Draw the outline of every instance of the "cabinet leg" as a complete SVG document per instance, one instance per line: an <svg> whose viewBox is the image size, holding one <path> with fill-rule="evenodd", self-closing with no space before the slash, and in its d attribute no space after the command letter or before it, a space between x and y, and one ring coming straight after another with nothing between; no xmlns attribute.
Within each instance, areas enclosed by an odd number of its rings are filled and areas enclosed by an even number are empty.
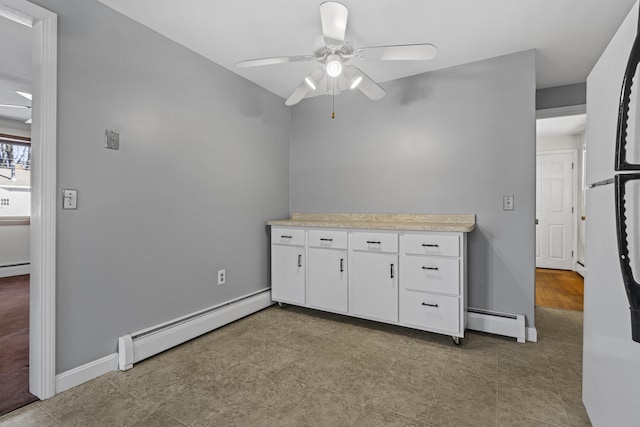
<svg viewBox="0 0 640 427"><path fill-rule="evenodd" d="M283 309L285 308L285 305L281 302L279 302L277 303L280 308Z"/></svg>
<svg viewBox="0 0 640 427"><path fill-rule="evenodd" d="M460 345L461 342L460 337L452 336L453 343L456 345Z"/></svg>

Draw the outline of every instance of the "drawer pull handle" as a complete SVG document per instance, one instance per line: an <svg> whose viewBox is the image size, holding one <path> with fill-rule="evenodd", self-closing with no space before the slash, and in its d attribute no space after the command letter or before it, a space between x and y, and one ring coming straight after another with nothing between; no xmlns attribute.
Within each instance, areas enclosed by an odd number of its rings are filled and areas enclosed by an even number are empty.
<svg viewBox="0 0 640 427"><path fill-rule="evenodd" d="M381 241L368 241L365 243L370 244L376 244L380 245L381 243Z"/></svg>
<svg viewBox="0 0 640 427"><path fill-rule="evenodd" d="M394 264L391 264L390 267L390 278L393 279L394 277Z"/></svg>
<svg viewBox="0 0 640 427"><path fill-rule="evenodd" d="M293 236L289 235L281 235L281 238L288 239L292 239Z"/></svg>
<svg viewBox="0 0 640 427"><path fill-rule="evenodd" d="M437 308L438 306L438 304L432 304L424 302L422 302L422 305L425 306L433 307Z"/></svg>
<svg viewBox="0 0 640 427"><path fill-rule="evenodd" d="M298 256L298 267L302 267L302 256L300 253Z"/></svg>
<svg viewBox="0 0 640 427"><path fill-rule="evenodd" d="M340 272L344 272L344 266L343 268L344 259L340 259Z"/></svg>
<svg viewBox="0 0 640 427"><path fill-rule="evenodd" d="M422 244L423 247L439 247L439 245L437 244Z"/></svg>
<svg viewBox="0 0 640 427"><path fill-rule="evenodd" d="M331 242L334 240L331 238L321 238L320 241L324 241Z"/></svg>
<svg viewBox="0 0 640 427"><path fill-rule="evenodd" d="M440 269L437 267L430 267L422 266L422 269L425 270L436 270L436 271Z"/></svg>

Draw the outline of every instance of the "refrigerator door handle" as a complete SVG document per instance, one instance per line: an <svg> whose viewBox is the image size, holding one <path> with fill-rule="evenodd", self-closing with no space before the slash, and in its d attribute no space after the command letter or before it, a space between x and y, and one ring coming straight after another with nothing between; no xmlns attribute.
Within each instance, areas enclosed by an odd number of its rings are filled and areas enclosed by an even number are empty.
<svg viewBox="0 0 640 427"><path fill-rule="evenodd" d="M615 156L615 171L632 170L640 170L640 164L633 164L628 162L626 157L627 153L628 131L628 123L631 100L633 80L640 60L640 18L639 21L639 30L636 36L628 61L623 79L619 104L616 143Z"/></svg>
<svg viewBox="0 0 640 427"><path fill-rule="evenodd" d="M623 280L630 305L631 315L631 322L632 340L640 343L640 283L635 281L629 257L629 237L627 229L627 219L625 202L626 190L626 182L634 180L640 180L640 173L638 174L620 174L615 176L615 193L616 215L616 224L619 258Z"/></svg>

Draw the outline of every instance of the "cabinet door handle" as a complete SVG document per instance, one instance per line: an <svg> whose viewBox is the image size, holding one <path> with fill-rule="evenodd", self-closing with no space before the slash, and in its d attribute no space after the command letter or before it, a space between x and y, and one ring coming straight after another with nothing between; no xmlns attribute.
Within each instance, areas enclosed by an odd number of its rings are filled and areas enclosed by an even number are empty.
<svg viewBox="0 0 640 427"><path fill-rule="evenodd" d="M293 237L289 235L281 235L281 238L290 239Z"/></svg>
<svg viewBox="0 0 640 427"><path fill-rule="evenodd" d="M423 247L439 247L439 245L437 244L422 244Z"/></svg>
<svg viewBox="0 0 640 427"><path fill-rule="evenodd" d="M394 277L394 264L391 264L390 267L390 278L393 279Z"/></svg>
<svg viewBox="0 0 640 427"><path fill-rule="evenodd" d="M300 253L298 256L298 267L302 267L302 256Z"/></svg>
<svg viewBox="0 0 640 427"><path fill-rule="evenodd" d="M436 270L436 271L440 269L437 267L430 267L422 266L422 269L425 270Z"/></svg>
<svg viewBox="0 0 640 427"><path fill-rule="evenodd" d="M344 259L340 259L340 272L344 272L344 266L343 268Z"/></svg>
<svg viewBox="0 0 640 427"><path fill-rule="evenodd" d="M326 241L331 242L334 240L331 238L321 238L320 241Z"/></svg>
<svg viewBox="0 0 640 427"><path fill-rule="evenodd" d="M365 243L370 244L376 244L380 245L381 243L381 241L368 241Z"/></svg>
<svg viewBox="0 0 640 427"><path fill-rule="evenodd" d="M438 306L438 304L432 304L424 302L422 302L422 305L425 306L433 307L437 308Z"/></svg>

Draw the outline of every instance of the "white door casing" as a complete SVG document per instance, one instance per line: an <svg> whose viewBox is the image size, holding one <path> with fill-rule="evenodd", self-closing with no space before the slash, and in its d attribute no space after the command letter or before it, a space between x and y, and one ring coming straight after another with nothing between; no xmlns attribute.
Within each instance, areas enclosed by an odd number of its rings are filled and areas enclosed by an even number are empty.
<svg viewBox="0 0 640 427"><path fill-rule="evenodd" d="M575 258L576 234L574 229L576 224L576 175L575 171L576 159L576 150L557 150L559 151L541 152L537 153L536 172L536 267L569 270L573 270L575 266Z"/></svg>
<svg viewBox="0 0 640 427"><path fill-rule="evenodd" d="M56 394L55 351L55 321L56 217L57 183L56 179L57 113L57 15L26 0L3 0L0 6L5 15L12 16L19 22L31 19L33 32L32 67L32 147L33 169L31 181L31 231L30 244L31 248L30 307L30 324L29 347L30 354L29 383L29 391L40 399L48 399Z"/></svg>

